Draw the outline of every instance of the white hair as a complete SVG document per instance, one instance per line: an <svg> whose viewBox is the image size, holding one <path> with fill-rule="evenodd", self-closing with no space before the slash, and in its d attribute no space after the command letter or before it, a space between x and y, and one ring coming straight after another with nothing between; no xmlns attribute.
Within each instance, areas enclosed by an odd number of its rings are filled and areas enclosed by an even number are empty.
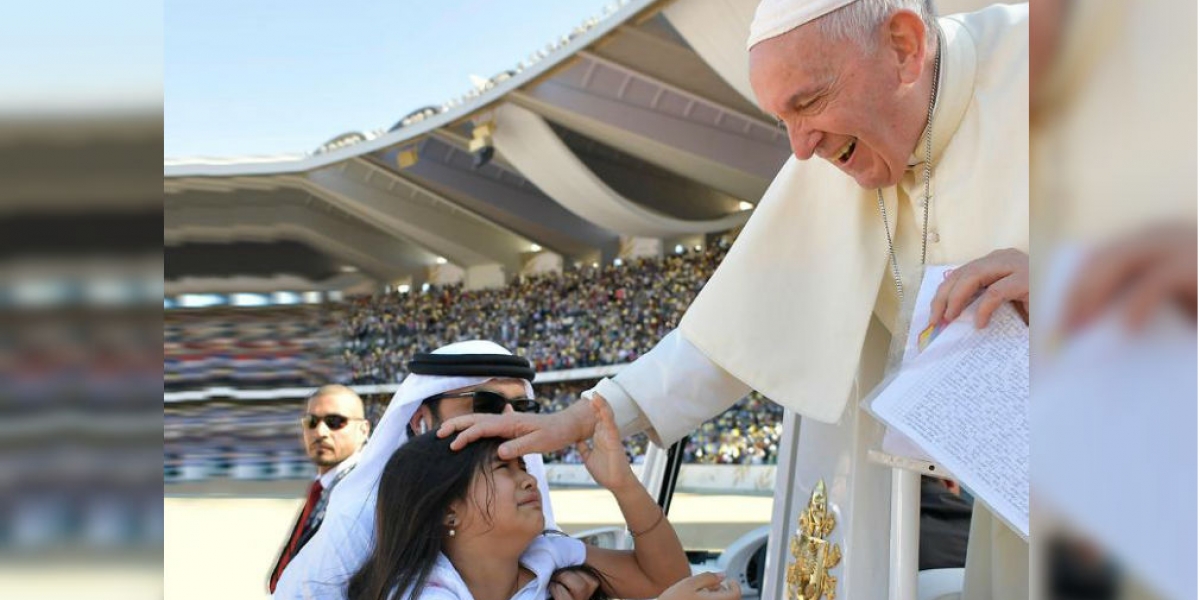
<svg viewBox="0 0 1200 600"><path fill-rule="evenodd" d="M863 49L873 49L877 38L874 32L897 10L909 10L918 14L927 27L927 43L932 43L936 38L936 11L933 5L933 0L858 0L818 18L816 22L822 34L833 40L852 40Z"/></svg>

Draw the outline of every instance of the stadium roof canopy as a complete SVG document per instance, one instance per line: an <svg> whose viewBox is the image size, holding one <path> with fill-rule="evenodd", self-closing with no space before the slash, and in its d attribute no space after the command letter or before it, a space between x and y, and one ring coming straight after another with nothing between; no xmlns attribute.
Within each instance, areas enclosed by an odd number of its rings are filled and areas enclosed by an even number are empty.
<svg viewBox="0 0 1200 600"><path fill-rule="evenodd" d="M743 41L755 1L627 0L607 16L590 20L537 53L532 64L520 63L459 98L406 115L387 131L342 134L309 154L266 158L166 160L164 168L167 291L267 291L246 289L248 277L272 288L282 280L311 282L311 289L345 289L363 281L423 280L440 258L464 269L497 265L513 275L535 245L562 255L565 261L594 261L615 257L621 236L679 239L738 227L750 215L743 202L755 203L789 153L786 135L751 102ZM490 141L494 153L489 163L475 169L471 140ZM329 260L296 260L296 246L306 246ZM237 283L238 290L221 290L222 279Z"/></svg>
<svg viewBox="0 0 1200 600"><path fill-rule="evenodd" d="M658 238L670 243L741 226L790 152L785 132L755 106L749 84L744 42L757 0L623 0L612 13L588 21L511 70L493 77L462 97L411 112L386 131L342 134L308 154L276 157L165 160L166 294L194 291L268 291L286 283L314 289L347 289L403 280L426 281L431 268L445 261L465 270L490 269L516 274L535 246L557 253L569 262L607 260L617 255L622 237ZM494 149L490 162L477 168L473 139ZM303 246L326 260L297 260L296 247Z"/></svg>

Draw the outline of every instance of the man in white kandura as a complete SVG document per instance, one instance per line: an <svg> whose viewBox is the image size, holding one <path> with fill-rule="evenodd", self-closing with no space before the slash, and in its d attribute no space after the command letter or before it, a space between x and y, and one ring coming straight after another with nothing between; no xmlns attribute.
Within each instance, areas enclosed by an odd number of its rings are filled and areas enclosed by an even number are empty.
<svg viewBox="0 0 1200 600"><path fill-rule="evenodd" d="M330 498L323 525L283 571L273 595L278 599L342 599L346 597L346 582L367 556L374 538L375 506L379 478L392 453L412 436L434 429L446 418L478 411L499 413L509 406L517 410L536 410L538 403L533 397L532 381L536 373L528 361L489 341L471 340L446 345L428 354L418 354L407 365L408 375L389 404L370 442L365 445L358 466L334 491ZM540 454L526 458L529 471L536 478L543 497L550 498ZM576 600L587 598L596 585L574 587L575 577L571 575L569 595ZM555 528L551 502L544 502L546 528Z"/></svg>
<svg viewBox="0 0 1200 600"><path fill-rule="evenodd" d="M884 430L858 404L882 378L891 337L904 334L912 308L902 310L903 298L917 294L923 264L958 264L933 301L932 319L956 319L978 292L983 297L972 317L981 327L1003 302L1028 303L1028 5L994 6L979 12L936 19L922 0L763 0L755 14L748 42L751 82L761 107L786 127L795 156L780 171L724 261L683 317L681 324L646 355L594 389L612 405L623 434L646 431L658 445L671 444L754 389L803 417L793 470L796 489L809 490L822 478L839 522L832 538L850 549L836 569L838 597L879 598L887 596L889 470L868 462L867 450L879 447ZM986 510L974 511L963 598L1027 598L1027 544ZM591 412L583 401L555 415L474 416L448 421L439 433L467 429L459 444L486 434L514 437L501 451L508 456L560 449L592 432Z"/></svg>

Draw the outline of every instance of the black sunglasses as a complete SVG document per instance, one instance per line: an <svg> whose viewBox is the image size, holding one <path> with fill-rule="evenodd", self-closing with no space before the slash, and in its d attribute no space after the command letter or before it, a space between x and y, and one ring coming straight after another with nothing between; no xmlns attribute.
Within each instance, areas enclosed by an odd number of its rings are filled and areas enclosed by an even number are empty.
<svg viewBox="0 0 1200 600"><path fill-rule="evenodd" d="M529 398L520 398L510 399L499 393L486 390L477 390L472 392L438 394L425 399L422 403L432 403L445 398L472 397L473 401L473 412L479 413L498 414L502 413L506 405L512 405L515 412L530 413L540 413L541 405L537 399Z"/></svg>
<svg viewBox="0 0 1200 600"><path fill-rule="evenodd" d="M322 416L311 414L307 414L302 417L301 422L304 427L308 429L315 429L320 422L324 422L329 429L335 431L342 429L351 421L366 420L361 418L353 418L335 414L329 414Z"/></svg>

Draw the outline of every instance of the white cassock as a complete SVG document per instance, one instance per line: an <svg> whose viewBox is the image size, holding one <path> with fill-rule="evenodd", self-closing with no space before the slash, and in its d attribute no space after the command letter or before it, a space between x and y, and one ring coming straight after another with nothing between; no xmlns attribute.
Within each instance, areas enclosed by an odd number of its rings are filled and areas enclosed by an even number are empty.
<svg viewBox="0 0 1200 600"><path fill-rule="evenodd" d="M866 448L878 448L883 428L857 406L880 380L900 307L888 262L888 246L874 190L864 189L826 160L797 161L794 157L784 165L720 267L689 308L680 325L646 355L594 388L612 404L623 434L646 430L659 445L670 444L730 406L752 388L802 416L795 497L806 499L817 478L826 480L830 505L841 521L835 533L861 576L839 577L838 597L886 598L888 515L872 508L890 489L888 469L867 464ZM1029 148L1028 143L1028 5L996 6L974 13L941 18L943 63L933 123L933 160L927 258L929 264L965 263L1002 248L1028 249ZM977 510L972 526L964 599L1028 597L1027 544L984 510ZM882 191L905 289L915 294L920 261L923 165L914 165L899 185ZM923 143L911 162L924 160Z"/></svg>

